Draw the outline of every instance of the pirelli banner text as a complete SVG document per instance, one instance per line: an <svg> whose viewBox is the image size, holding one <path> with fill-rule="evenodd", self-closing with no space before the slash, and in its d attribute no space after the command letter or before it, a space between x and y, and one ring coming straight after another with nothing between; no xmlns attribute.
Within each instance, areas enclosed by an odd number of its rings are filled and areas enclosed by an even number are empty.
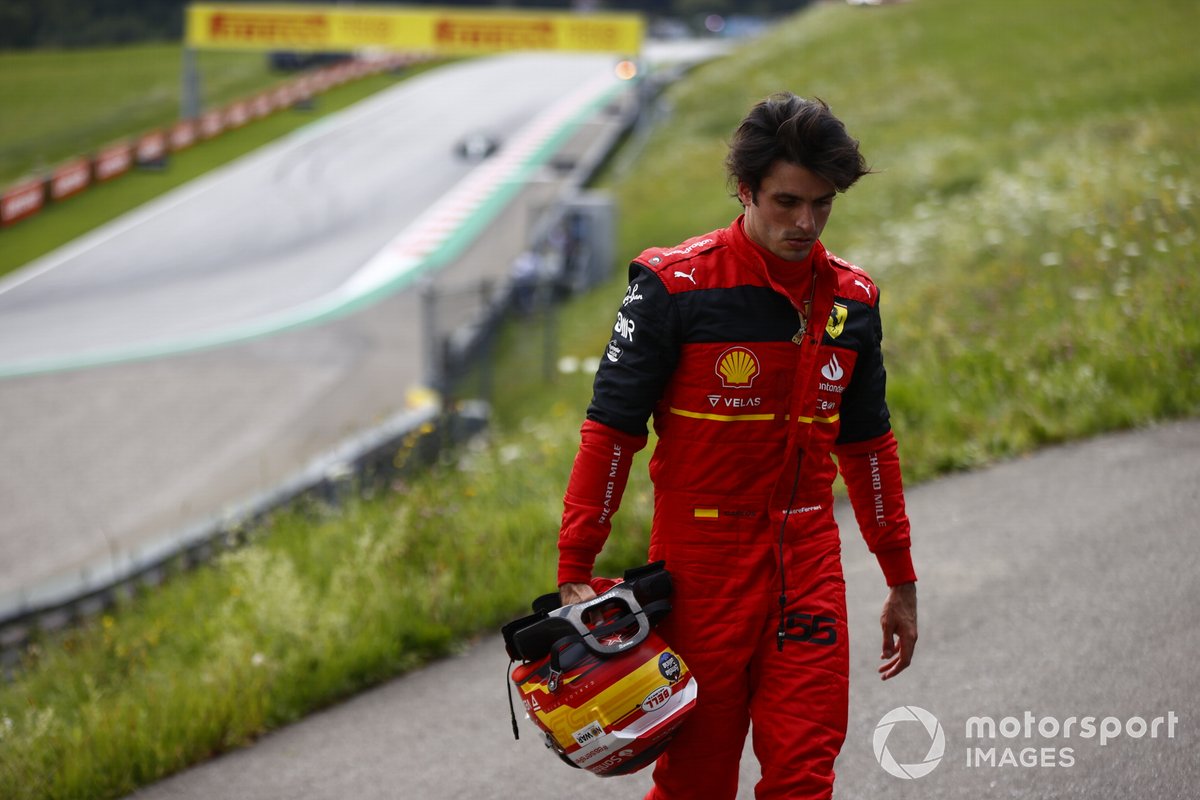
<svg viewBox="0 0 1200 800"><path fill-rule="evenodd" d="M345 52L379 48L408 53L479 54L513 50L595 51L631 55L640 51L645 23L640 15L612 13L548 13L383 6L360 6L195 4L188 7L185 43L192 48Z"/></svg>

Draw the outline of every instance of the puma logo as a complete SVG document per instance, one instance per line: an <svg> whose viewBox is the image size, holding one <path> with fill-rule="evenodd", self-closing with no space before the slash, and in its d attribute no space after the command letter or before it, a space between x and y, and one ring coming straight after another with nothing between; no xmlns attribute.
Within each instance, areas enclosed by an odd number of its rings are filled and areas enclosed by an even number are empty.
<svg viewBox="0 0 1200 800"><path fill-rule="evenodd" d="M870 287L861 281L856 279L854 282L854 284L863 288L866 293L869 301L871 298L871 292Z"/></svg>
<svg viewBox="0 0 1200 800"><path fill-rule="evenodd" d="M693 285L697 285L694 278L695 266L691 271L687 273L677 270L674 273L674 277L679 278L685 278L691 281Z"/></svg>

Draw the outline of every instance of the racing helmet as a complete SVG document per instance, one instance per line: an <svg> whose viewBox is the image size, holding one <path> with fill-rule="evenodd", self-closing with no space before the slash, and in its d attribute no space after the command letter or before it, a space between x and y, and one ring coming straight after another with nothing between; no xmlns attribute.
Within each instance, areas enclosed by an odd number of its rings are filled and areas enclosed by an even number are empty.
<svg viewBox="0 0 1200 800"><path fill-rule="evenodd" d="M627 571L623 581L593 580L593 588L609 587L593 600L559 607L557 594L545 595L534 602L535 614L509 623L503 631L510 658L521 661L510 675L530 719L543 733L546 745L567 763L600 776L628 775L650 765L663 752L696 702L698 685L683 660L652 628L669 610L670 579L661 562ZM519 735L514 714L514 735Z"/></svg>

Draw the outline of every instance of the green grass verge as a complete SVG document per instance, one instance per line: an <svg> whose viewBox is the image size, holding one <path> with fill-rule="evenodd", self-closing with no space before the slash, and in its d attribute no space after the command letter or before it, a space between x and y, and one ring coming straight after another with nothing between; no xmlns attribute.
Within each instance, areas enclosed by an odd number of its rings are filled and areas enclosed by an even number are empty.
<svg viewBox="0 0 1200 800"><path fill-rule="evenodd" d="M149 44L120 47L0 52L0 164L0 186L33 172L45 170L70 157L91 152L109 142L173 123L179 116L182 75L182 46L175 44ZM289 76L269 70L265 54L203 51L197 53L204 107L215 107L285 81Z"/></svg>
<svg viewBox="0 0 1200 800"><path fill-rule="evenodd" d="M883 286L891 403L910 481L1026 451L1043 443L1200 412L1200 291L1196 215L1200 169L1192 157L1200 107L1192 91L1200 76L1187 39L1200 21L1192 3L1153 2L1130 7L1121 0L1018 1L991 4L926 0L871 10L824 4L777 28L768 39L679 83L669 94L675 111L629 175L610 178L622 208L621 257L726 223L736 208L724 193L722 140L752 101L780 87L827 98L858 137L879 172L839 199L825 238L831 249L864 265ZM541 341L528 323L504 337L495 374L506 376L496 402L498 424L490 441L390 491L335 513L312 509L279 515L264 537L214 566L178 578L80 629L39 642L18 680L0 689L0 796L19 798L114 797L457 646L466 636L509 618L552 581L560 500L590 382L586 373L540 379ZM624 284L620 279L569 304L558 317L555 338L563 355L600 355ZM642 557L652 504L644 478L632 482L600 571L611 573Z"/></svg>
<svg viewBox="0 0 1200 800"><path fill-rule="evenodd" d="M287 109L171 155L168 167L161 170L134 170L118 179L92 187L59 203L49 203L37 214L0 231L0 276L10 272L162 194L318 119L348 106L429 67L422 63L394 73L371 76L334 88L315 97L312 110ZM259 53L250 62L245 54L227 63L217 59L216 66L204 65L206 84L221 102L252 95L255 90L280 82L281 78L266 71L265 58ZM170 102L152 103L146 113L130 114L139 124L122 128L127 133L144 132L154 125L173 121L178 115L177 92ZM145 51L157 56L146 60L162 69L180 59L179 47L158 46L131 48L122 62L115 57L120 51L98 51L116 63L139 63ZM85 142L66 154L86 152L109 140L96 133L103 126L88 124L85 117L77 122L88 135L81 138L69 137L71 142ZM40 63L36 55L0 54L0 75L4 75L4 60L11 61L16 68L26 56ZM86 63L83 55L72 52L70 64ZM40 116L30 109L25 116L36 121ZM11 135L0 139L0 154ZM142 119L158 120L143 125ZM164 59L173 53L174 62ZM204 53L200 56L230 55ZM11 85L2 91L16 91ZM224 63L226 71L216 68ZM64 132L56 138L68 138Z"/></svg>

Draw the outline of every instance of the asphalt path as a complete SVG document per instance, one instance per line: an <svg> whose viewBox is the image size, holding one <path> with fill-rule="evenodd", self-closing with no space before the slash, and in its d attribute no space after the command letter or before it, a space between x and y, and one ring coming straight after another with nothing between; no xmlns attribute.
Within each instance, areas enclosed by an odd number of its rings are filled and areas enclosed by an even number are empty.
<svg viewBox="0 0 1200 800"><path fill-rule="evenodd" d="M852 671L850 721L835 798L1194 798L1200 781L1200 702L1199 551L1196 545L1196 520L1200 514L1200 421L1191 420L1044 450L1036 455L915 487L908 494L919 583L921 637L915 662L906 673L884 684L874 675L879 649L878 614L884 595L879 569L856 536L848 507L839 503L850 618ZM649 788L648 773L603 780L569 768L543 749L531 723L522 719L523 739L513 742L501 676L508 664L498 635L488 633L453 656L263 738L259 743L137 792L136 800L399 798L461 800L493 798L638 798ZM940 761L923 777L902 780L884 771L875 755L876 735L895 763L908 768L936 759L934 734L914 720L876 731L884 717L897 707L919 707L937 719L945 746ZM747 750L738 799L752 798L757 766ZM968 719L992 717L996 733L968 738ZM1093 717L1094 735L1086 736L1085 717ZM1101 744L1100 730L1121 730Z"/></svg>
<svg viewBox="0 0 1200 800"><path fill-rule="evenodd" d="M507 276L537 216L554 202L564 176L548 166L496 173L518 147L572 148L592 123L573 121L574 138L545 144L531 133L559 130L562 119L548 117L585 88L616 84L612 56L527 53L457 63L415 77L177 190L30 265L0 283L0 377L0 432L5 454L0 490L0 610L48 602L158 551L169 541L274 488L352 436L406 411L413 391L429 378L418 285L394 293L390 287L422 247L460 247L456 257L421 279L438 288L458 288ZM502 140L499 154L479 165L455 157L454 142L478 129L490 131ZM515 184L488 213L495 215L469 245L453 238L483 217L475 202L506 181ZM325 312L370 296L374 303L341 318ZM314 308L328 317L318 325L294 325ZM266 336L281 318L288 332Z"/></svg>

